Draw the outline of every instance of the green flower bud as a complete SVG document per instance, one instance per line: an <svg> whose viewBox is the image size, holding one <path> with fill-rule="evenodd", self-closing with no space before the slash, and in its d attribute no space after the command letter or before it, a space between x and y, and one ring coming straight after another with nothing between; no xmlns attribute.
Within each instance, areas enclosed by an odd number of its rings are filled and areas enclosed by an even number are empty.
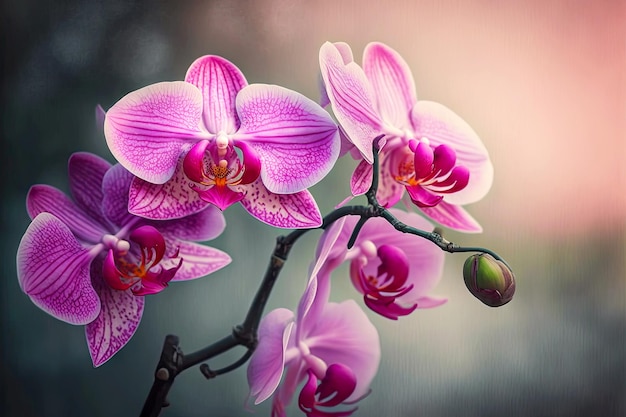
<svg viewBox="0 0 626 417"><path fill-rule="evenodd" d="M512 271L504 262L497 260L488 254L483 253L470 256L465 262L463 269L463 274L465 283L469 291L482 302L487 305L493 307L499 307L509 302L513 297L515 290L515 278Z"/></svg>

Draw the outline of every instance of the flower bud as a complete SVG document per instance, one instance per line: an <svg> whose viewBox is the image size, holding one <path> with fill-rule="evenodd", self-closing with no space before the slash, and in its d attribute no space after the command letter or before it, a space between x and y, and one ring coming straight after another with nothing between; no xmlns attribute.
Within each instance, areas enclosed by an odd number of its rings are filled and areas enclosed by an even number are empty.
<svg viewBox="0 0 626 417"><path fill-rule="evenodd" d="M470 256L465 262L463 269L463 274L465 283L469 291L482 302L487 305L493 307L499 307L509 302L513 297L515 290L515 279L512 271L504 262L497 260L488 254L483 253Z"/></svg>

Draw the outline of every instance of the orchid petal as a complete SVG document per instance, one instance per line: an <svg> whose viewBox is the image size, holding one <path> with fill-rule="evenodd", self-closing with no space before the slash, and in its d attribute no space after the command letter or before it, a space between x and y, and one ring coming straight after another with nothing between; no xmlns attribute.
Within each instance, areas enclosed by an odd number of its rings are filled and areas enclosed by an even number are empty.
<svg viewBox="0 0 626 417"><path fill-rule="evenodd" d="M372 145L373 141L381 132L382 122L375 108L374 95L363 70L355 62L344 62L345 51L341 51L338 47L326 41L320 50L320 67L327 93L332 105L333 113L349 138L359 150L363 156L369 163L373 163L373 154Z"/></svg>
<svg viewBox="0 0 626 417"><path fill-rule="evenodd" d="M100 279L94 278L93 285L102 302L102 308L97 318L85 327L85 332L88 346L94 367L99 367L107 361L125 345L126 345L135 332L140 322L143 313L145 297L133 295L130 290L123 291L115 290L109 287Z"/></svg>
<svg viewBox="0 0 626 417"><path fill-rule="evenodd" d="M178 219L160 221L156 221L152 224L160 230L164 236L169 235L183 240L200 241L205 241L214 239L224 231L226 224L223 212L213 205L210 205L194 214Z"/></svg>
<svg viewBox="0 0 626 417"><path fill-rule="evenodd" d="M303 228L312 228L319 227L322 223L322 217L316 202L310 192L306 190L292 194L276 194L269 191L260 179L249 185L245 186L246 190L246 195L240 202L246 210L253 216L259 220L274 227L294 229Z"/></svg>
<svg viewBox="0 0 626 417"><path fill-rule="evenodd" d="M182 258L182 264L171 281L182 281L200 278L210 274L222 268L230 263L231 259L229 255L217 249L207 246L178 239L166 238L168 252L160 265L165 268L172 268L179 258L167 259L167 257L173 251L177 253L178 257Z"/></svg>
<svg viewBox="0 0 626 417"><path fill-rule="evenodd" d="M433 163L435 159L435 153L430 145L424 142L419 142L415 148L410 150L414 151L414 161L415 179L422 179L432 174L433 170Z"/></svg>
<svg viewBox="0 0 626 417"><path fill-rule="evenodd" d="M197 213L207 207L208 204L201 197L192 187L194 183L189 180L183 172L181 159L172 178L163 184L154 184L144 181L139 178L135 178L132 182L130 188L128 209L132 214L150 219L161 220L177 219Z"/></svg>
<svg viewBox="0 0 626 417"><path fill-rule="evenodd" d="M322 314L318 319L316 329L313 333L309 335L310 339L306 341L312 354L322 359L327 363L340 363L350 368L356 376L357 387L347 401L353 401L360 398L368 392L370 384L376 374L380 360L380 343L377 331L361 308L352 300L348 300L339 304L335 303L328 303Z"/></svg>
<svg viewBox="0 0 626 417"><path fill-rule="evenodd" d="M73 324L86 324L92 321L98 316L101 307L99 298L91 285L89 266L95 254L82 247L70 230L60 219L49 213L43 213L35 217L22 238L17 253L17 271L20 287L30 297L34 304L57 319Z"/></svg>
<svg viewBox="0 0 626 417"><path fill-rule="evenodd" d="M166 247L164 238L160 232L153 226L149 225L144 225L137 228L133 229L129 236L129 240L130 240L136 243L141 247L142 253L146 250L150 261L155 265L159 263L165 254Z"/></svg>
<svg viewBox="0 0 626 417"><path fill-rule="evenodd" d="M285 352L293 326L293 311L281 308L272 311L263 318L258 329L258 337L259 343L250 360L247 372L247 377L250 388L250 397L256 397L254 403L258 404L264 401L272 395L278 386L285 366Z"/></svg>
<svg viewBox="0 0 626 417"><path fill-rule="evenodd" d="M194 85L202 92L203 106L202 114L205 126L208 131L214 134L222 132L229 134L236 132L239 127L239 120L235 108L235 99L239 91L247 85L247 81L241 71L233 64L224 58L217 56L208 55L196 59L191 65L186 74L185 81Z"/></svg>
<svg viewBox="0 0 626 417"><path fill-rule="evenodd" d="M77 206L83 210L90 217L98 221L105 229L109 225L103 214L102 207L104 197L102 187L103 178L107 171L111 168L111 164L105 160L93 154L84 152L79 152L71 155L68 162L68 170L71 194Z"/></svg>
<svg viewBox="0 0 626 417"><path fill-rule="evenodd" d="M468 233L478 233L482 232L482 228L478 222L462 207L446 202L448 198L446 195L446 198L433 207L420 207L421 211L427 216L438 223L452 229Z"/></svg>
<svg viewBox="0 0 626 417"><path fill-rule="evenodd" d="M119 227L129 223L135 216L129 213L128 209L129 195L129 189L131 183L135 177L120 164L116 164L108 170L104 176L102 183L103 194L103 201L102 206L105 217Z"/></svg>
<svg viewBox="0 0 626 417"><path fill-rule="evenodd" d="M399 317L409 315L417 308L417 304L410 305L405 307L397 303L397 299L395 297L383 298L372 298L364 295L364 302L369 309L386 318L393 320L398 320Z"/></svg>
<svg viewBox="0 0 626 417"><path fill-rule="evenodd" d="M373 169L371 164L364 160L362 160L357 166L354 171L352 175L350 183L351 191L352 195L355 196L363 195L368 191L372 184L373 176Z"/></svg>
<svg viewBox="0 0 626 417"><path fill-rule="evenodd" d="M448 203L460 205L475 202L484 197L489 190L493 181L493 168L486 149L483 143L473 129L462 119L448 108L440 104L427 101L419 101L412 110L411 115L413 126L417 137L427 137L433 147L444 144L452 148L456 154L456 164L467 167L470 173L468 185L463 189L445 197Z"/></svg>
<svg viewBox="0 0 626 417"><path fill-rule="evenodd" d="M161 185L173 176L180 154L187 150L197 141L207 136L207 133L200 130L202 111L202 96L200 90L185 81L157 83L130 93L121 99L108 111L105 121L105 136L109 147L114 156L124 167L143 180Z"/></svg>
<svg viewBox="0 0 626 417"><path fill-rule="evenodd" d="M346 400L351 395L355 388L357 382L354 374L349 367L338 363L334 363L329 365L325 375L317 389L319 395L320 405L327 407L332 407L340 404Z"/></svg>
<svg viewBox="0 0 626 417"><path fill-rule="evenodd" d="M204 181L204 157L206 149L210 145L210 140L203 140L196 143L187 153L183 159L183 171L188 178L194 182L201 183Z"/></svg>
<svg viewBox="0 0 626 417"><path fill-rule="evenodd" d="M400 163L398 159L403 158L398 149L387 149L380 154L380 165L379 186L376 195L378 202L385 207L391 207L397 203L402 197L404 193L404 187L393 177L394 168Z"/></svg>
<svg viewBox="0 0 626 417"><path fill-rule="evenodd" d="M443 200L443 196L438 195L434 194L429 191L425 189L420 185L414 186L406 186L406 190L414 204L415 204L420 208L430 207L431 208L437 205Z"/></svg>
<svg viewBox="0 0 626 417"><path fill-rule="evenodd" d="M294 91L274 85L253 84L243 88L237 97L237 107L241 121L241 126L234 138L247 143L256 151L261 161L261 176L265 185L271 192L284 194L301 191L317 183L330 171L339 155L340 145L338 129L328 113L313 101Z"/></svg>
<svg viewBox="0 0 626 417"><path fill-rule="evenodd" d="M411 110L417 102L413 77L407 64L404 60L396 51L381 43L371 43L366 46L363 56L363 69L375 93L378 109L384 121L397 128L405 130L411 126L409 116Z"/></svg>
<svg viewBox="0 0 626 417"><path fill-rule="evenodd" d="M31 187L27 196L27 209L29 216L33 219L38 215L45 212L52 214L67 226L77 238L90 243L95 243L99 242L102 236L109 232L102 225L87 215L80 209L61 191L51 186L39 184Z"/></svg>

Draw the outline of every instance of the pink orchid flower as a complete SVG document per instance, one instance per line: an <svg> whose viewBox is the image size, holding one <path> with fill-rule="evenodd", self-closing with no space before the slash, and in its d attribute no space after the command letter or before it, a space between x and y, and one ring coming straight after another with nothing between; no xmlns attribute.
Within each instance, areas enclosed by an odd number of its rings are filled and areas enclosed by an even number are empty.
<svg viewBox="0 0 626 417"><path fill-rule="evenodd" d="M297 313L281 308L274 310L264 317L259 328L259 343L250 361L247 373L251 397L255 397L254 403L258 404L273 396L272 417L285 417L285 408L291 401L298 386L305 381L298 397L299 408L309 417L341 417L351 415L356 409L352 404L369 394L369 386L377 371L380 360L380 343L377 331L365 314L352 299L337 304L329 302L330 280L318 280L318 274L322 269L326 257L320 256L313 267L311 277L299 304Z"/></svg>
<svg viewBox="0 0 626 417"><path fill-rule="evenodd" d="M410 234L399 233L385 219L377 217L369 219L362 228L352 248L347 250L347 244L360 216L346 216L333 224L323 235L318 246L318 258L324 257L322 268L318 275L320 280L329 280L331 272L344 262L350 261L350 277L354 286L363 296L365 304L373 311L387 318L395 320L411 313L418 308L433 308L446 302L446 298L440 298L429 295L442 276L444 261L444 254L437 246L426 240ZM390 213L405 224L421 230L432 230L432 225L417 213L409 213L395 209L389 209Z"/></svg>
<svg viewBox="0 0 626 417"><path fill-rule="evenodd" d="M189 215L211 204L223 210L238 201L255 218L273 226L287 228L307 228L321 225L321 215L314 199L306 189L321 180L330 170L338 157L340 145L338 129L327 112L311 100L293 91L274 85L248 84L240 70L226 59L216 56L205 56L196 60L188 70L184 81L157 83L130 93L117 102L106 114L104 128L108 146L120 163L139 178L131 186L129 210L134 214L153 219L169 219Z"/></svg>
<svg viewBox="0 0 626 417"><path fill-rule="evenodd" d="M17 256L18 279L21 288L37 306L57 319L76 325L85 325L87 341L93 364L97 367L107 361L129 341L137 328L142 317L145 295L157 293L167 287L170 281L181 281L202 277L227 265L231 260L228 255L216 249L191 242L216 238L226 228L223 214L213 206L185 218L167 221L154 221L132 215L127 211L129 189L133 176L119 164L112 167L108 162L92 154L76 153L69 159L69 175L72 200L61 191L48 185L35 185L30 190L27 199L27 211L32 220L19 245Z"/></svg>
<svg viewBox="0 0 626 417"><path fill-rule="evenodd" d="M380 143L380 180L377 197L382 206L391 207L401 199L406 190L412 202L426 215L444 226L464 232L481 232L482 228L461 205L476 202L486 195L492 184L493 170L486 148L471 127L456 114L441 104L417 99L414 80L407 64L397 52L382 43L369 43L365 49L362 68L355 63L350 47L344 43L326 43L320 49L321 72L324 85L322 104L330 104L348 143L344 143L342 151L352 150L353 158L362 159L351 178L351 189L353 196L364 194L371 185L373 156L372 143L375 138L384 135Z"/></svg>

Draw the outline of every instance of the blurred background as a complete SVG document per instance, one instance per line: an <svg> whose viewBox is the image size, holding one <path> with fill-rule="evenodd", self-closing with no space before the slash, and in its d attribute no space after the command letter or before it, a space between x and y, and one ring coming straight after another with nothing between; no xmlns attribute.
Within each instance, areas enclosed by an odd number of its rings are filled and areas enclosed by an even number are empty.
<svg viewBox="0 0 626 417"><path fill-rule="evenodd" d="M220 54L240 67L249 81L284 85L317 100L318 50L325 40L350 42L358 63L366 43L381 40L400 52L412 68L419 98L440 102L457 112L478 132L491 154L496 176L491 193L468 209L484 226L483 235L446 234L455 243L491 247L507 259L517 275L517 297L501 309L486 308L467 292L460 276L464 255L448 255L445 274L436 293L450 298L446 305L391 322L370 314L381 335L383 359L370 396L361 402L358 416L626 416L626 1L538 0L500 2L491 0L375 1L164 1L26 0L1 3L2 59L1 135L2 139L2 250L6 256L0 281L1 381L0 413L4 416L137 416L148 393L165 334L178 334L183 351L192 352L226 335L242 319L268 261L277 231L258 223L236 206L225 211L228 226L224 235L209 244L231 253L233 264L208 278L172 286L161 296L149 297L141 325L131 342L103 367L93 370L81 327L68 325L44 314L19 290L14 261L18 243L29 222L23 201L31 184L46 183L67 191L66 162L73 151L90 151L113 160L94 121L94 108L99 102L106 110L128 92L158 81L183 79L189 63L203 54ZM248 389L244 368L207 382L195 368L179 376L169 396L171 405L162 416L244 416ZM267 308L294 308L301 293L319 232L311 232L296 245ZM312 189L324 213L349 194L348 180L355 162L342 158L329 178ZM358 298L346 279L336 278L333 299ZM269 403L251 409L254 415L269 416ZM242 352L210 363L217 368Z"/></svg>

